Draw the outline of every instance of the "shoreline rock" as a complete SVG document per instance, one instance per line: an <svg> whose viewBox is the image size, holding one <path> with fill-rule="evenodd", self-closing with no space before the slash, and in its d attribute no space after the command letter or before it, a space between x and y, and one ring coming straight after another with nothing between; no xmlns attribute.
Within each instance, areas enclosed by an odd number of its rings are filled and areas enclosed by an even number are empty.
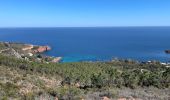
<svg viewBox="0 0 170 100"><path fill-rule="evenodd" d="M39 47L31 52L36 53L41 53L51 50L51 47L49 46L37 46Z"/></svg>

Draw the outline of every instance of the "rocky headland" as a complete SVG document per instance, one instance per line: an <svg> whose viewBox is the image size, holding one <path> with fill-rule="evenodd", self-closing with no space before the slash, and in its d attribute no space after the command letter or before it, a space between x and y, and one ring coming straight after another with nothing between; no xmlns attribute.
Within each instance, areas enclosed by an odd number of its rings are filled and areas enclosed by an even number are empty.
<svg viewBox="0 0 170 100"><path fill-rule="evenodd" d="M0 42L0 54L10 56L12 56L20 59L24 59L30 61L44 62L48 63L52 62L53 63L57 63L61 61L62 57L53 57L45 55L43 53L48 51L51 50L51 47L47 45L48 46L43 46L28 44L21 43L7 42Z"/></svg>

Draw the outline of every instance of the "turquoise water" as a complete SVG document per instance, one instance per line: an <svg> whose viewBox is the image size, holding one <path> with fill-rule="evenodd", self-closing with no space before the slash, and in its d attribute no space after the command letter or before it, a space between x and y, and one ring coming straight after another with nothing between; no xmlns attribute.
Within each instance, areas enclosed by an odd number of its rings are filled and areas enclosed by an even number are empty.
<svg viewBox="0 0 170 100"><path fill-rule="evenodd" d="M170 49L170 27L116 27L104 28L100 27L96 28L89 28L85 27L87 28L1 28L0 31L0 41L22 42L27 43L42 45L50 45L53 49L45 54L53 56L59 56L63 57L63 62L67 62L88 61L107 61L113 58L133 59L142 61L153 60L169 61L170 59L170 55L164 53L164 50L169 49Z"/></svg>

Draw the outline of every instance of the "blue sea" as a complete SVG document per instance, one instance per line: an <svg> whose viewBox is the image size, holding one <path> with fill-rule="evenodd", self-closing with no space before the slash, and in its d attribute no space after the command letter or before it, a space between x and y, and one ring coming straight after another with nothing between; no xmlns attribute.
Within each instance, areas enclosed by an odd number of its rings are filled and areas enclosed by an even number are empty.
<svg viewBox="0 0 170 100"><path fill-rule="evenodd" d="M142 61L155 60L159 60L165 62L170 61L170 55L164 53L164 50L170 49L170 27L90 27L92 28L86 27L59 27L57 28L0 28L0 41L20 42L24 43L28 43L38 45L48 45L52 47L52 51L46 52L47 55L54 56L58 56L63 57L62 62L67 62L88 61L108 61L113 58L126 59L132 59Z"/></svg>

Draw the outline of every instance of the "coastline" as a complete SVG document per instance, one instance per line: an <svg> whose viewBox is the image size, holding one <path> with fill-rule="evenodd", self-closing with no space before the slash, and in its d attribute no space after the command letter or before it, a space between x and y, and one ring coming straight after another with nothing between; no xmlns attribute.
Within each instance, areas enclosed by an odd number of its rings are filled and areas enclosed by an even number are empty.
<svg viewBox="0 0 170 100"><path fill-rule="evenodd" d="M23 43L7 42L0 42L0 54L6 55L8 56L12 56L20 59L24 59L28 61L44 62L47 63L59 63L62 59L62 57L54 57L45 55L44 52L46 52L52 49L51 47L47 45L43 46L30 44Z"/></svg>
<svg viewBox="0 0 170 100"><path fill-rule="evenodd" d="M40 46L42 45L36 45L25 43L9 42L0 42L1 46L0 44L2 50L0 50L0 54L3 54L8 51L10 52L14 51L13 52L17 58L21 58L27 60L40 62L53 63L64 63L69 62L67 63L72 62L110 62L117 61L126 62L130 62L134 61L132 62L147 63L158 62L164 65L169 65L170 63L168 62L164 62L157 60L153 60L141 61L132 59L116 58L112 58L105 60L95 58L92 56L87 57L94 60L89 60L84 58L84 60L81 60L81 57L79 56L76 58L76 56L74 57L72 58L60 57L49 56L44 53L53 49L48 45ZM167 54L169 54L169 50L167 50L163 51ZM70 59L74 60L66 61ZM81 61L77 61L78 58ZM6 54L6 55L10 55L10 54ZM76 59L75 61L73 58L74 58ZM9 50L13 49L12 50L12 51ZM12 55L12 52L11 54Z"/></svg>

